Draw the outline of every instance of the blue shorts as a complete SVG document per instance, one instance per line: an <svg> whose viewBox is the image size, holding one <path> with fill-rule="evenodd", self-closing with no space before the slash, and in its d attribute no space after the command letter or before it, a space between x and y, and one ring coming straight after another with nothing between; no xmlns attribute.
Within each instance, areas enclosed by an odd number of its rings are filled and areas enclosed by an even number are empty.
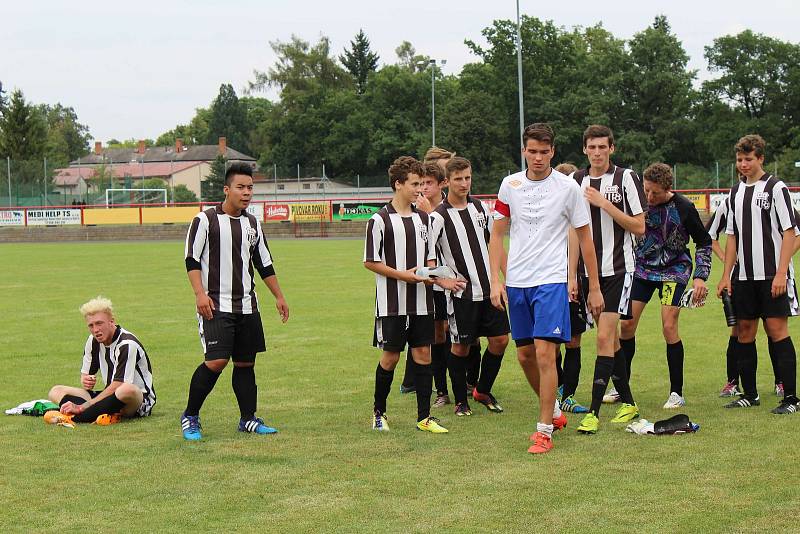
<svg viewBox="0 0 800 534"><path fill-rule="evenodd" d="M533 339L541 339L557 343L566 342L571 339L570 311L567 287L567 283L555 283L526 288L507 287L508 303L512 337L518 346L522 346L533 343Z"/></svg>

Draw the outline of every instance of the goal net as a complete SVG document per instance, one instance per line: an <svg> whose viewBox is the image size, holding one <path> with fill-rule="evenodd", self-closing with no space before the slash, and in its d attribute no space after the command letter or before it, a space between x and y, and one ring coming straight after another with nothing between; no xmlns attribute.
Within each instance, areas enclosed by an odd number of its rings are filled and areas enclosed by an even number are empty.
<svg viewBox="0 0 800 534"><path fill-rule="evenodd" d="M105 191L106 199L106 205L109 207L134 204L145 204L166 205L168 198L166 189L136 189L110 188Z"/></svg>

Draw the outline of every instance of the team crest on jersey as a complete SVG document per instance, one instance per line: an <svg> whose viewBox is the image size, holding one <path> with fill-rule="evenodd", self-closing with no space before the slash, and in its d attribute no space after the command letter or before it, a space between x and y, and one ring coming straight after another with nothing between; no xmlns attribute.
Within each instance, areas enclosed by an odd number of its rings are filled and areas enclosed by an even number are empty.
<svg viewBox="0 0 800 534"><path fill-rule="evenodd" d="M761 192L759 193L755 193L754 198L754 204L763 210L769 210L771 207L771 203L770 194L766 192Z"/></svg>
<svg viewBox="0 0 800 534"><path fill-rule="evenodd" d="M246 233L247 239L250 245L250 246L254 246L256 244L257 240L257 233L256 229L252 228L247 228Z"/></svg>
<svg viewBox="0 0 800 534"><path fill-rule="evenodd" d="M421 223L418 227L419 236L422 241L427 241L428 239L428 230L426 225L422 224Z"/></svg>
<svg viewBox="0 0 800 534"><path fill-rule="evenodd" d="M604 188L603 194L606 199L613 203L618 204L622 202L622 196L619 190L619 186L615 185L609 185Z"/></svg>
<svg viewBox="0 0 800 534"><path fill-rule="evenodd" d="M487 220L485 214L481 212L478 212L475 217L476 222L480 228L485 229L487 225Z"/></svg>
<svg viewBox="0 0 800 534"><path fill-rule="evenodd" d="M510 185L515 188L519 187L522 183L520 180L513 180L509 182L509 186Z"/></svg>

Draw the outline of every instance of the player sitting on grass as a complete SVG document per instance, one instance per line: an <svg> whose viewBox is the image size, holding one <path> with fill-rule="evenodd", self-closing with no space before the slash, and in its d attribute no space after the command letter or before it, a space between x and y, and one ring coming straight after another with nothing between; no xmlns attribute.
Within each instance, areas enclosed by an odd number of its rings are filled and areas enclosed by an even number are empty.
<svg viewBox="0 0 800 534"><path fill-rule="evenodd" d="M57 385L50 390L48 397L51 401L60 405L60 414L51 413L46 420L53 423L64 422L111 424L119 421L121 417L141 417L149 415L156 401L151 365L145 350L135 335L116 324L111 300L101 297L97 297L82 305L80 309L90 333L85 345L81 375L81 388ZM106 387L100 391L94 390L98 369Z"/></svg>

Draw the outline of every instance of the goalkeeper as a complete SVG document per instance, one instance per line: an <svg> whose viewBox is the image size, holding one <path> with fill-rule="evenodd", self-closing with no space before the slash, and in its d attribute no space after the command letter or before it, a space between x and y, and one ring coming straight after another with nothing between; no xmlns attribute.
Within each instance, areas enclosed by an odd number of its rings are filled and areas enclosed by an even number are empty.
<svg viewBox="0 0 800 534"><path fill-rule="evenodd" d="M645 220L645 234L637 239L635 272L631 292L632 318L621 322L620 342L627 357L628 378L630 379L631 362L635 353L635 332L643 311L656 289L661 303L662 332L666 343L666 351L670 380L670 393L663 409L675 409L685 405L683 393L683 373L684 349L678 330L681 297L689 282L690 274L692 279L690 305L697 306L702 304L708 292L706 284L711 268L712 241L702 222L695 206L684 196L672 191L673 177L670 166L662 163L654 163L646 169L643 176L643 183L648 205ZM695 244L694 273L688 246L690 237Z"/></svg>

